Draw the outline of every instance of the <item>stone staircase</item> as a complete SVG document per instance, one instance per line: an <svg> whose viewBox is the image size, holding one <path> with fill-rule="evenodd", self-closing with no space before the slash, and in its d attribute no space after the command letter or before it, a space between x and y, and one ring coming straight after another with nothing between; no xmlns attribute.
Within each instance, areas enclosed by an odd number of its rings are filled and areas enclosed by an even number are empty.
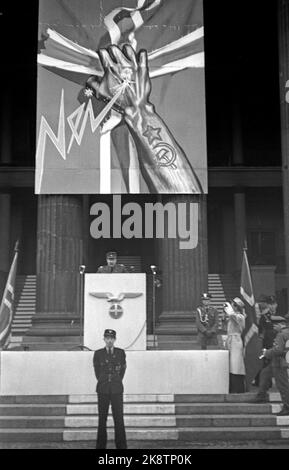
<svg viewBox="0 0 289 470"><path fill-rule="evenodd" d="M235 278L230 274L208 274L208 291L212 296L212 303L218 310L220 313L222 310L222 306L225 301L233 298L240 295L240 280Z"/></svg>
<svg viewBox="0 0 289 470"><path fill-rule="evenodd" d="M26 332L32 325L32 318L36 311L36 275L17 275L16 279L15 294L15 312L12 325L12 334L11 347L17 347L22 343L22 339Z"/></svg>
<svg viewBox="0 0 289 470"><path fill-rule="evenodd" d="M197 332L195 324L195 318L193 312L163 312L160 316L156 327L156 331L158 344L158 349L171 350L191 350L200 349L197 339ZM218 309L220 316L222 312L222 306L225 301L238 295L239 285L232 275L222 274L208 274L208 291L212 296L212 305ZM219 326L220 334L222 329L221 319L220 318Z"/></svg>
<svg viewBox="0 0 289 470"><path fill-rule="evenodd" d="M271 440L289 439L289 417L278 417L273 414L280 410L280 398L278 393L270 393L270 404L255 404L245 403L252 394L236 395L124 395L124 410L127 439L131 441L198 441L202 442L226 440L228 441ZM97 412L97 394L93 395L47 396L0 396L0 442L50 442L95 441L98 421ZM112 418L110 414L108 421L108 439L113 441L114 435Z"/></svg>
<svg viewBox="0 0 289 470"><path fill-rule="evenodd" d="M156 332L158 345L158 349L165 350L185 350L200 349L197 339L197 330L195 324L195 317L193 312L163 312L160 316L156 328Z"/></svg>

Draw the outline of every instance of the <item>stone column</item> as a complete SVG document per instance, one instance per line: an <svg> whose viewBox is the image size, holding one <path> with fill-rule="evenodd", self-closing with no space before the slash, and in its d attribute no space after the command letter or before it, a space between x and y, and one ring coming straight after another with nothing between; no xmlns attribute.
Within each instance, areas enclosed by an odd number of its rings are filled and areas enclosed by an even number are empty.
<svg viewBox="0 0 289 470"><path fill-rule="evenodd" d="M10 265L10 237L11 215L11 196L8 194L0 194L0 218L1 222L0 227L0 295L2 295ZM1 164L7 164L11 163L11 112L10 87L8 83L4 93L2 94L1 109L1 133L0 140L1 144L0 151L0 158Z"/></svg>
<svg viewBox="0 0 289 470"><path fill-rule="evenodd" d="M1 110L1 154L0 159L2 164L7 164L11 163L12 149L12 144L11 146L12 141L11 130L12 126L11 121L11 94L9 80L5 87L5 91L2 95Z"/></svg>
<svg viewBox="0 0 289 470"><path fill-rule="evenodd" d="M2 294L6 280L10 265L10 210L10 194L0 194L0 218L1 222L0 227L0 295Z"/></svg>
<svg viewBox="0 0 289 470"><path fill-rule="evenodd" d="M83 247L82 200L82 196L47 195L49 196L39 196L38 205L37 252L37 285L36 314L33 319L32 327L27 334L26 343L44 343L46 349L65 349L70 348L64 343L80 344L80 332L79 328L80 312L80 284L79 267L83 262ZM58 342L58 346L54 344L49 348L48 344Z"/></svg>
<svg viewBox="0 0 289 470"><path fill-rule="evenodd" d="M77 280L79 273L79 266L82 262L82 200L80 196L39 196L38 213L37 248L37 312L42 313L47 312L76 313L78 310L78 303Z"/></svg>
<svg viewBox="0 0 289 470"><path fill-rule="evenodd" d="M237 271L241 269L243 249L246 242L246 203L245 194L242 189L238 189L234 194L234 203L235 225L235 265Z"/></svg>
<svg viewBox="0 0 289 470"><path fill-rule="evenodd" d="M198 212L198 220L193 223L198 223L198 243L195 249L180 249L179 243L179 239L170 238L160 239L158 243L159 258L159 262L162 272L162 312L191 312L199 304L201 292L207 291L208 281L207 231L206 196L186 195L173 195L163 197L163 203L172 202L175 204L182 203L187 203L187 217L189 213L189 203L198 203L199 207Z"/></svg>
<svg viewBox="0 0 289 470"><path fill-rule="evenodd" d="M279 68L280 90L281 122L282 157L283 190L284 221L285 231L285 245L287 286L289 282L289 51L289 0L279 0ZM288 308L289 306L289 294L288 297Z"/></svg>

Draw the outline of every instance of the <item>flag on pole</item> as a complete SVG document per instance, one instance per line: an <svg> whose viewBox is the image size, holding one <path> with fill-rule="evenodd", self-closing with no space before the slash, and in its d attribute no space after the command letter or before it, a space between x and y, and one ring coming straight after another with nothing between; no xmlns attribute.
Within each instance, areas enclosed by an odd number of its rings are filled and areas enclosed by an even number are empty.
<svg viewBox="0 0 289 470"><path fill-rule="evenodd" d="M5 349L8 345L10 340L14 311L14 305L15 283L17 270L18 250L18 241L15 247L15 251L13 259L4 291L0 308L0 349Z"/></svg>
<svg viewBox="0 0 289 470"><path fill-rule="evenodd" d="M261 342L258 336L258 330L255 306L255 301L250 270L246 250L244 248L241 275L240 292L245 304L246 318L245 329L243 333L245 359L246 378L247 390L249 390L251 382L256 376L262 365L261 361L259 357L261 350Z"/></svg>

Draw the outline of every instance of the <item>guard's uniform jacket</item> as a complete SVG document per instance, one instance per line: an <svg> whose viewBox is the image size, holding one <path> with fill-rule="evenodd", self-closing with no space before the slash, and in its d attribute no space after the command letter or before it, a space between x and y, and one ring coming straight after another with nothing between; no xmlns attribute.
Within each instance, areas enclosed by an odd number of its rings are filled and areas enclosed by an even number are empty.
<svg viewBox="0 0 289 470"><path fill-rule="evenodd" d="M114 266L104 265L100 266L97 271L99 273L126 273L128 272L124 264L115 264Z"/></svg>
<svg viewBox="0 0 289 470"><path fill-rule="evenodd" d="M276 336L273 345L273 347L265 352L265 357L272 360L272 366L276 368L283 368L283 367L287 368L289 365L286 359L286 354L288 351L288 347L286 347L286 344L289 339L289 326L281 330Z"/></svg>
<svg viewBox="0 0 289 470"><path fill-rule="evenodd" d="M208 307L199 306L196 311L196 324L198 332L198 338L201 345L202 349L206 349L207 345L218 345L217 333L218 325L218 312L215 308L210 306Z"/></svg>
<svg viewBox="0 0 289 470"><path fill-rule="evenodd" d="M263 348L268 349L272 348L274 340L276 336L276 333L274 329L274 324L271 319L271 315L266 314L261 316L259 323L259 335L262 340L262 344Z"/></svg>
<svg viewBox="0 0 289 470"><path fill-rule="evenodd" d="M124 376L126 368L126 358L125 351L122 349L114 347L112 355L108 354L106 347L96 351L95 351L94 355L93 362L95 373L97 380L97 385L96 389L97 393L123 393L123 387L122 380Z"/></svg>
<svg viewBox="0 0 289 470"><path fill-rule="evenodd" d="M123 414L123 387L122 380L124 376L126 368L126 359L125 350L114 347L111 355L105 348L95 351L93 358L93 364L97 381L97 385L96 390L98 394L98 418L97 449L105 449L107 444L107 430L106 426L109 406L111 406L115 429L115 443L117 449L127 449L126 437Z"/></svg>
<svg viewBox="0 0 289 470"><path fill-rule="evenodd" d="M286 360L286 355L288 351L289 331L289 327L287 326L278 333L274 341L273 347L270 349L265 351L265 357L270 360L268 365L260 372L259 387L257 398L265 398L268 390L270 388L272 377L275 376L276 385L280 393L283 404L286 409L289 410L289 394L288 371L289 364Z"/></svg>

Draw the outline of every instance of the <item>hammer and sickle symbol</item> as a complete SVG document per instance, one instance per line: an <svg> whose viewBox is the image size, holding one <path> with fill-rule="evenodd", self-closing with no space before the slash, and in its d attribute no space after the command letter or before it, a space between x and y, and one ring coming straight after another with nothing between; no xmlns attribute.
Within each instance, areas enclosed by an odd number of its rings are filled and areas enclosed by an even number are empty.
<svg viewBox="0 0 289 470"><path fill-rule="evenodd" d="M164 142L161 142L154 146L154 150L156 150L155 157L157 164L158 167L171 167L174 169L178 168L177 167L174 162L175 162L176 158L176 152L174 148Z"/></svg>

